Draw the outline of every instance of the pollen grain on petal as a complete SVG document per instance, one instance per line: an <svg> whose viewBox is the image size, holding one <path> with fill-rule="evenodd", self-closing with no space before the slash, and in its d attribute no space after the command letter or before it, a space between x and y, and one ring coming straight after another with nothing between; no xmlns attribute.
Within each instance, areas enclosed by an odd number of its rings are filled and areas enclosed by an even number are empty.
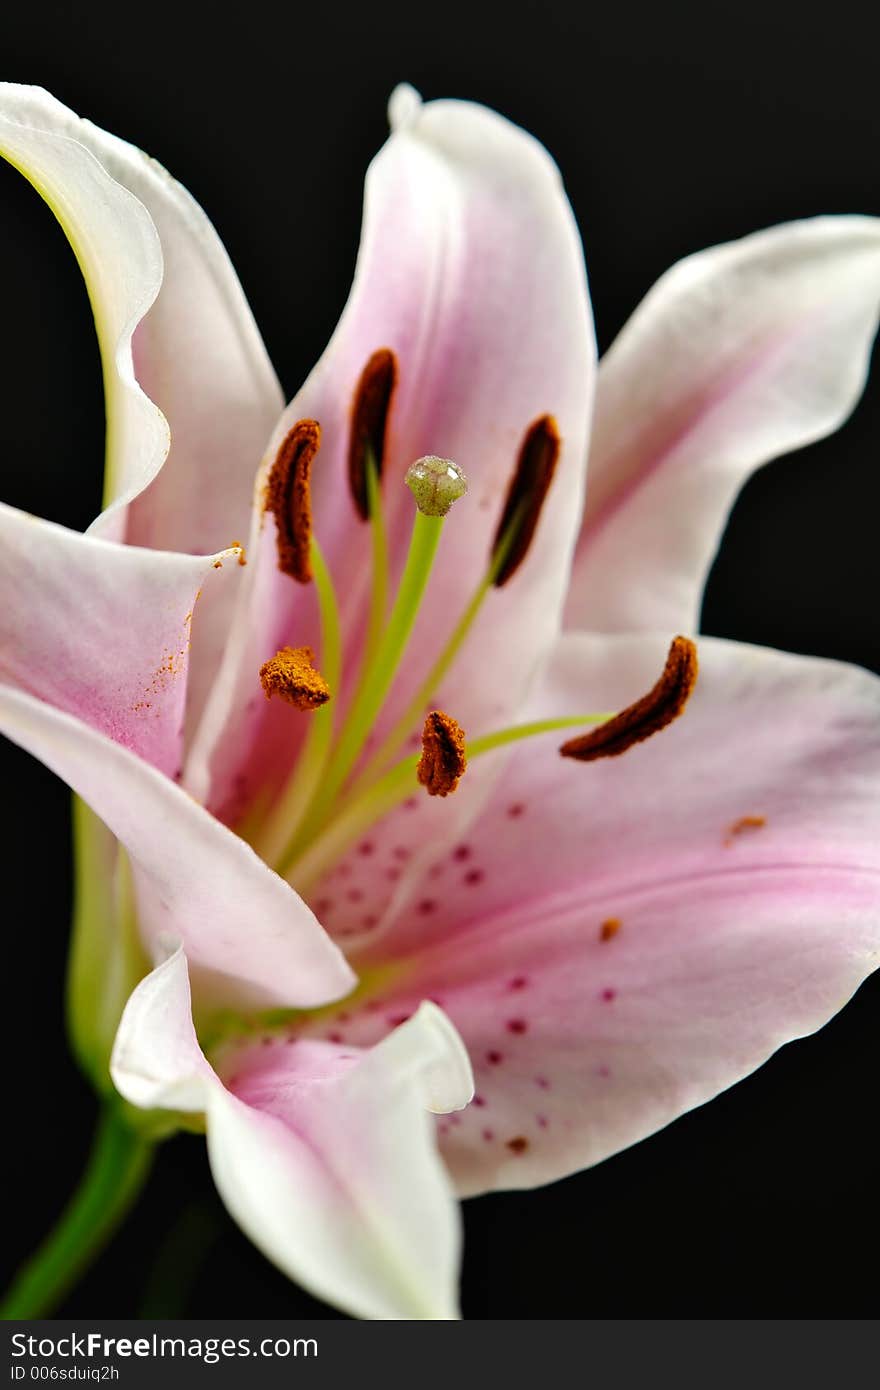
<svg viewBox="0 0 880 1390"><path fill-rule="evenodd" d="M267 699L277 695L300 710L305 711L316 709L329 700L331 692L321 673L314 666L314 655L310 647L293 648L284 646L260 668L260 679Z"/></svg>
<svg viewBox="0 0 880 1390"><path fill-rule="evenodd" d="M446 796L455 791L466 769L465 735L458 723L450 716L440 710L430 711L425 721L422 734L422 751L417 768L417 779L431 796Z"/></svg>
<svg viewBox="0 0 880 1390"><path fill-rule="evenodd" d="M609 918L602 921L599 931L599 941L606 942L614 938L620 930L622 924L619 918Z"/></svg>
<svg viewBox="0 0 880 1390"><path fill-rule="evenodd" d="M265 510L274 514L277 532L278 568L301 583L308 583L312 577L310 549L312 523L310 484L311 466L320 446L321 432L317 421L305 419L299 421L292 427L283 440L270 471L265 490Z"/></svg>
<svg viewBox="0 0 880 1390"><path fill-rule="evenodd" d="M648 693L601 725L564 743L559 750L562 756L586 762L606 757L617 756L664 729L681 714L692 692L697 678L698 666L696 646L689 638L678 636L672 641L663 672L654 686Z"/></svg>
<svg viewBox="0 0 880 1390"><path fill-rule="evenodd" d="M349 484L357 512L362 520L369 520L369 502L367 480L367 458L371 456L377 476L381 479L386 450L389 416L392 399L398 378L398 367L396 355L390 348L385 347L377 350L372 354L362 372L352 402L348 463Z"/></svg>
<svg viewBox="0 0 880 1390"><path fill-rule="evenodd" d="M496 563L499 550L503 545L504 553L493 580L496 587L501 587L508 582L525 559L535 534L543 506L553 480L561 447L561 441L555 417L548 414L537 418L527 430L522 443L492 546L492 560Z"/></svg>
<svg viewBox="0 0 880 1390"><path fill-rule="evenodd" d="M728 827L726 836L723 842L726 848L731 845L735 837L764 828L767 822L765 816L752 814L741 816Z"/></svg>

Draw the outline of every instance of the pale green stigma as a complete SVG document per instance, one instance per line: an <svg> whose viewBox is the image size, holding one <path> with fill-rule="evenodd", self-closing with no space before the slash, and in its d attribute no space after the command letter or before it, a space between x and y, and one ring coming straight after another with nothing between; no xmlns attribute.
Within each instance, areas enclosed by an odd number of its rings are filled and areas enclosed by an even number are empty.
<svg viewBox="0 0 880 1390"><path fill-rule="evenodd" d="M426 456L417 460L408 468L405 480L413 495L420 512L426 516L441 517L447 514L453 502L465 495L468 489L467 479L462 469L451 460L434 456Z"/></svg>

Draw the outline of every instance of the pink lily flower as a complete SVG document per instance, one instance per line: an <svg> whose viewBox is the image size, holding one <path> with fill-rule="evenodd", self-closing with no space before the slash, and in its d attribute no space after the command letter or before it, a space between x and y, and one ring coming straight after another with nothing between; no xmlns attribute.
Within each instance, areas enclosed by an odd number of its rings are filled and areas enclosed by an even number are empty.
<svg viewBox="0 0 880 1390"><path fill-rule="evenodd" d="M0 85L0 151L30 179L64 224L88 283L101 347L108 415L107 506L85 536L0 508L0 726L79 794L80 879L71 972L75 1046L101 1091L113 1083L155 1133L204 1123L214 1180L233 1217L270 1259L321 1297L363 1317L454 1317L460 1241L456 1196L550 1182L635 1142L754 1070L783 1043L819 1028L879 962L880 682L856 668L703 638L695 693L692 644L673 635L696 631L702 587L731 502L753 468L836 429L860 396L880 306L880 223L864 217L820 218L774 229L688 258L660 279L596 371L581 244L555 165L534 140L485 108L394 93L391 137L368 171L363 237L351 297L324 357L287 408L232 268L204 213L159 165L34 89ZM445 519L417 512L403 477L424 458L419 501L470 486Z"/></svg>

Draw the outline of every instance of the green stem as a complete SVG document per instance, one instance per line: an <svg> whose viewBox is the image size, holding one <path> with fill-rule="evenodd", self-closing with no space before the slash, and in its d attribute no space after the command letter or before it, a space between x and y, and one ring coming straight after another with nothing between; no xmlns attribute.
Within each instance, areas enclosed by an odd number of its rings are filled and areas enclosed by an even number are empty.
<svg viewBox="0 0 880 1390"><path fill-rule="evenodd" d="M54 1229L19 1273L0 1306L2 1320L33 1319L49 1315L73 1284L104 1247L140 1192L149 1170L154 1146L124 1124L114 1109L108 1106L102 1113L82 1181Z"/></svg>

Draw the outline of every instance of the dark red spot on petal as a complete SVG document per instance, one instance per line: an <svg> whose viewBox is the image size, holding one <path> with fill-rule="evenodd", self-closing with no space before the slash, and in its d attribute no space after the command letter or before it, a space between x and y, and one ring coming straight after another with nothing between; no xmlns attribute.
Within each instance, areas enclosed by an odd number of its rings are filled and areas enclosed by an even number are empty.
<svg viewBox="0 0 880 1390"><path fill-rule="evenodd" d="M482 1137L486 1142L490 1142L495 1138L494 1131L490 1128L485 1128L482 1132Z"/></svg>
<svg viewBox="0 0 880 1390"><path fill-rule="evenodd" d="M606 986L601 992L600 998L605 1002L612 1002L617 996L617 990Z"/></svg>
<svg viewBox="0 0 880 1390"><path fill-rule="evenodd" d="M484 871L480 869L470 869L464 876L464 883L471 885L475 885L481 883L485 877Z"/></svg>
<svg viewBox="0 0 880 1390"><path fill-rule="evenodd" d="M503 1059L503 1054L499 1051L495 1050L491 1050L486 1053L486 1060L491 1065L499 1065Z"/></svg>
<svg viewBox="0 0 880 1390"><path fill-rule="evenodd" d="M544 1090L550 1090L550 1082L545 1076L536 1076L534 1079L537 1086Z"/></svg>
<svg viewBox="0 0 880 1390"><path fill-rule="evenodd" d="M375 851L375 847L372 841L363 841L358 847L359 854L366 857L371 856Z"/></svg>
<svg viewBox="0 0 880 1390"><path fill-rule="evenodd" d="M513 1153L517 1155L523 1155L529 1148L529 1140L523 1136L517 1136L507 1141L506 1147Z"/></svg>
<svg viewBox="0 0 880 1390"><path fill-rule="evenodd" d="M486 1106L486 1101L484 1097L479 1094L475 1094L473 1098L473 1104L478 1107L482 1108Z"/></svg>
<svg viewBox="0 0 880 1390"><path fill-rule="evenodd" d="M466 845L460 845L452 852L452 858L458 862L463 862L471 857L472 851L470 847Z"/></svg>
<svg viewBox="0 0 880 1390"><path fill-rule="evenodd" d="M520 1018L516 1018L507 1021L506 1027L510 1033L520 1035L526 1032L528 1026L526 1020Z"/></svg>
<svg viewBox="0 0 880 1390"><path fill-rule="evenodd" d="M513 991L518 991L527 987L528 983L527 977L521 975L512 978L509 983L509 989Z"/></svg>
<svg viewBox="0 0 880 1390"><path fill-rule="evenodd" d="M507 813L510 818L519 818L525 813L525 805L522 803L514 803L508 807Z"/></svg>
<svg viewBox="0 0 880 1390"><path fill-rule="evenodd" d="M327 1040L335 1044L341 1044L344 1042L344 1038L343 1034L337 1031L334 1031L327 1034Z"/></svg>
<svg viewBox="0 0 880 1390"><path fill-rule="evenodd" d="M417 905L418 912L423 915L429 915L435 911L437 905L435 900L429 899L422 899Z"/></svg>

